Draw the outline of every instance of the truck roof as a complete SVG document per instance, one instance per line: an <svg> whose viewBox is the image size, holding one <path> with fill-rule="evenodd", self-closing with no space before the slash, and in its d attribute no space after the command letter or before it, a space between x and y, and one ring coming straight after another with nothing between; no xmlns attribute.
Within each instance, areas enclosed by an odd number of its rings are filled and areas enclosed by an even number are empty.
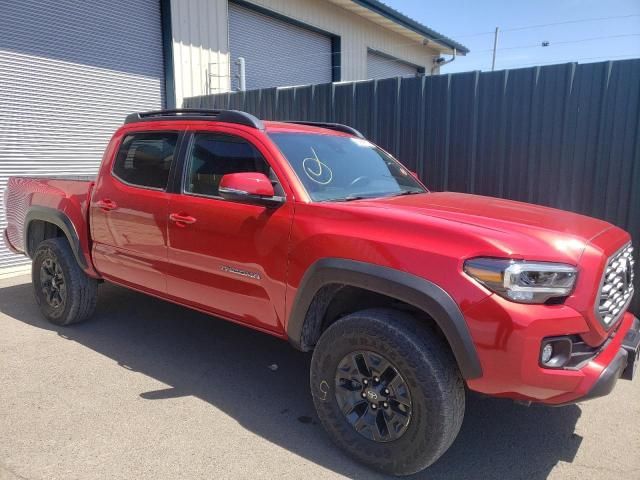
<svg viewBox="0 0 640 480"><path fill-rule="evenodd" d="M272 133L278 132L279 133L289 132L296 133L321 133L339 136L362 136L358 131L348 126L334 123L310 122L299 123L296 121L265 121L264 123L266 131ZM354 130L352 132L348 130Z"/></svg>
<svg viewBox="0 0 640 480"><path fill-rule="evenodd" d="M237 124L265 131L322 133L346 136L364 137L359 131L349 126L337 123L305 121L298 120L292 121L263 121L248 113L236 110L198 109L174 109L143 112L136 112L128 115L125 119L125 124L145 122L176 120L182 121L187 120L216 122Z"/></svg>

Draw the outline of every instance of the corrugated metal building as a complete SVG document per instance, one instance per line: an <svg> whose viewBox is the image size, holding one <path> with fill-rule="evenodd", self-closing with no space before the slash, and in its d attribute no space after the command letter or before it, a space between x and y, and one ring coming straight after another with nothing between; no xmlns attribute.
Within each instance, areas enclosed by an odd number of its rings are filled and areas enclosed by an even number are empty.
<svg viewBox="0 0 640 480"><path fill-rule="evenodd" d="M9 175L94 174L97 170L105 144L128 112L182 105L184 97L229 91L234 85L235 64L238 57L245 57L247 88L358 80L383 76L429 74L435 69L433 59L450 53L466 54L466 48L375 0L146 0L77 1L3 0L0 10L0 136L0 230L4 229L4 189ZM0 245L0 274L27 265L25 257L13 255Z"/></svg>
<svg viewBox="0 0 640 480"><path fill-rule="evenodd" d="M183 98L229 91L235 84L238 56L246 59L247 88L254 88L369 79L370 63L374 61L379 68L381 55L391 67L385 71L401 76L438 72L433 60L444 54L465 54L469 51L463 46L375 0L196 0L184 1L172 0L173 48L175 59L175 88L178 104Z"/></svg>

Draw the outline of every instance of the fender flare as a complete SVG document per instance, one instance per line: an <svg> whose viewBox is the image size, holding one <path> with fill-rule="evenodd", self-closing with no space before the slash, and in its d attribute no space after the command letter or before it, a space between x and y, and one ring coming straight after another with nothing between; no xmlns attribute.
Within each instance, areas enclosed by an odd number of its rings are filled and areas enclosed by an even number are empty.
<svg viewBox="0 0 640 480"><path fill-rule="evenodd" d="M332 284L342 284L361 288L385 295L407 303L427 313L437 324L446 337L463 376L467 380L482 377L482 368L472 338L462 312L449 294L437 285L425 279L402 271L363 262L337 258L326 258L317 261L307 270L300 283L287 325L287 333L290 343L299 350L309 350L302 340L308 311L316 295L322 287Z"/></svg>
<svg viewBox="0 0 640 480"><path fill-rule="evenodd" d="M76 259L79 265L86 272L89 268L83 255L78 234L73 223L66 214L59 210L47 207L39 206L33 206L28 211L25 218L24 229L24 243L25 251L30 258L33 252L30 251L29 244L29 230L31 221L38 220L54 224L61 230L66 237L70 245Z"/></svg>

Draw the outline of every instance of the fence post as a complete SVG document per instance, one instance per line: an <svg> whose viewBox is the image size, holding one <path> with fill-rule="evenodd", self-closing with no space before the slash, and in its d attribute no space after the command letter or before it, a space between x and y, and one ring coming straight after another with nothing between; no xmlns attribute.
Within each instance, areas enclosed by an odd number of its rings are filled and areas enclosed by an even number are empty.
<svg viewBox="0 0 640 480"><path fill-rule="evenodd" d="M426 128L425 124L426 110L425 92L426 76L421 76L419 100L419 111L417 136L417 148L416 171L420 179L425 183L425 177L424 179L425 171L424 164L426 160L424 151Z"/></svg>
<svg viewBox="0 0 640 480"><path fill-rule="evenodd" d="M475 187L477 147L478 129L479 99L478 90L479 86L480 72L476 71L474 76L472 98L472 130L471 134L472 136L470 158L469 193L475 193L476 189Z"/></svg>

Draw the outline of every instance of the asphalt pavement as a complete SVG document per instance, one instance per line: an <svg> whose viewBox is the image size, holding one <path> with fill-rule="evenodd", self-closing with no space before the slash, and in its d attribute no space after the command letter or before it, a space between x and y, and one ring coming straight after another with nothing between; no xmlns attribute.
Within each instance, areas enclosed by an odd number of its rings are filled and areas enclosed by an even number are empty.
<svg viewBox="0 0 640 480"><path fill-rule="evenodd" d="M0 280L0 479L273 479L384 478L349 459L333 446L317 421L308 387L309 355L298 352L281 340L106 283L100 286L98 309L90 322L70 327L57 327L47 323L38 312L27 275ZM620 381L611 396L563 408L527 407L508 401L468 394L466 415L462 430L451 449L429 469L409 479L640 479L640 378L634 382Z"/></svg>

